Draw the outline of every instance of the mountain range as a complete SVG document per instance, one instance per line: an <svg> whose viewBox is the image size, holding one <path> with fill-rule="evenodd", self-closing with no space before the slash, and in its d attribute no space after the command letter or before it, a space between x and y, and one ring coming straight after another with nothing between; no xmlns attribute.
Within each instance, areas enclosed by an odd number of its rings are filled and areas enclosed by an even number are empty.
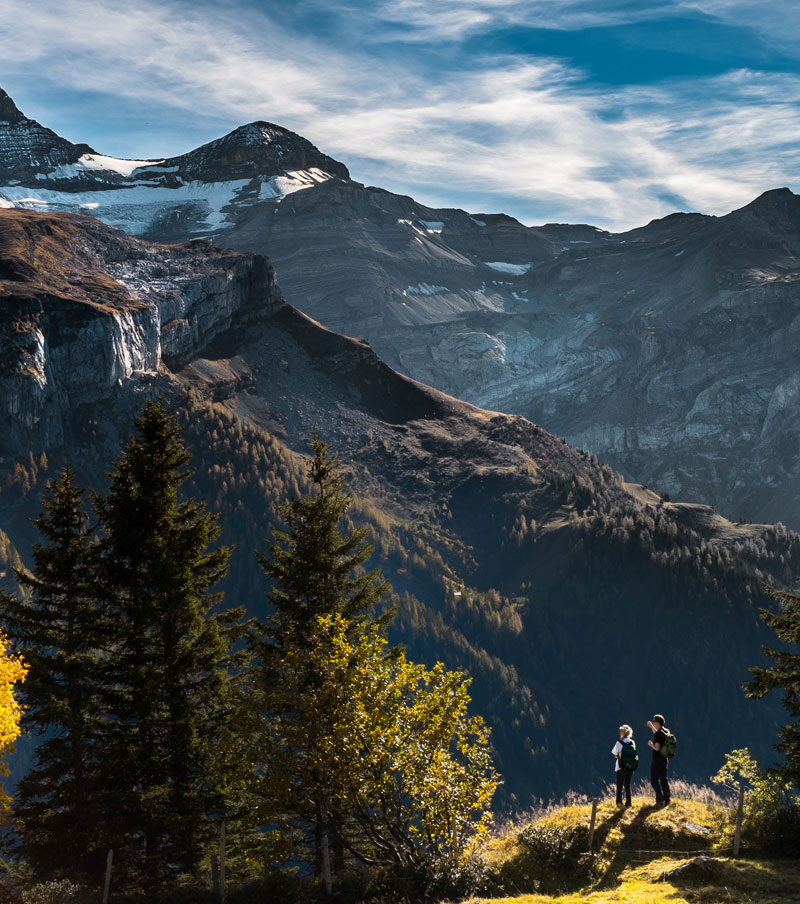
<svg viewBox="0 0 800 904"><path fill-rule="evenodd" d="M533 797L604 788L617 724L629 720L638 732L654 710L665 710L682 743L678 772L701 781L718 768L726 750L747 745L767 757L780 713L777 701L747 702L739 689L768 637L758 617L762 580L791 583L800 567L800 538L782 525L748 523L758 512L792 511L795 468L792 290L798 225L796 196L774 191L725 218L677 215L619 237L587 226L526 227L509 217L432 209L350 179L347 169L300 137L269 123L253 123L186 155L158 161L122 161L70 143L26 117L0 92L0 579L12 586L10 567L28 564L39 495L46 479L70 462L83 482L99 491L145 397L162 396L179 415L195 460L191 490L221 516L225 541L236 545L226 599L260 615L266 587L253 555L277 520L275 503L305 486L302 460L312 428L332 444L348 474L353 523L368 523L399 614L391 632L417 658L466 670L476 708L488 719L505 784L501 804L525 807ZM697 501L711 495L745 518L731 521ZM627 475L639 468L660 493L615 473L620 461ZM624 424L624 434L603 433L611 422ZM691 502L670 501L687 486Z"/></svg>
<svg viewBox="0 0 800 904"><path fill-rule="evenodd" d="M800 537L780 526L732 523L704 505L673 502L619 477L611 468L522 417L480 409L401 375L384 363L366 342L336 334L285 302L270 262L262 256L218 248L203 240L165 246L129 236L89 216L10 209L0 210L0 295L3 358L0 379L0 552L11 585L10 566L26 564L36 536L30 522L46 479L70 462L82 483L103 491L107 472L145 398L160 395L178 413L194 457L191 491L220 515L225 541L236 545L225 599L262 615L266 587L253 555L276 522L275 503L305 486L302 459L312 428L332 443L347 471L354 523L368 523L399 614L391 632L418 659L464 669L472 678L473 703L492 725L498 765L505 777L502 805L526 807L534 796L560 795L573 786L599 792L611 774L609 749L622 720L641 727L655 709L665 709L682 742L679 773L702 780L718 767L726 750L747 745L768 756L780 706L746 701L739 688L767 636L756 611L763 602L760 580L789 582L800 568Z"/></svg>
<svg viewBox="0 0 800 904"><path fill-rule="evenodd" d="M257 121L181 156L151 161L120 160L69 142L27 117L0 91L0 205L89 213L132 234L162 243L204 238L224 247L270 255L287 301L333 330L365 338L387 364L413 378L483 407L524 415L638 481L673 496L708 503L732 518L800 523L800 462L797 424L800 413L800 387L794 363L800 272L800 199L787 189L772 190L729 215L676 214L617 235L586 225L549 224L530 228L508 216L429 208L409 198L355 182L344 166L292 131Z"/></svg>

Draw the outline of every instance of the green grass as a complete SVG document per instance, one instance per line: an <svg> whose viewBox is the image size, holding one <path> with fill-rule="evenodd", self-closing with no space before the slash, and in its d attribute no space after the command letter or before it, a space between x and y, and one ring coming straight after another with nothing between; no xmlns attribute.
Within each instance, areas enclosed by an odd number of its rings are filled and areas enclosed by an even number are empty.
<svg viewBox="0 0 800 904"><path fill-rule="evenodd" d="M730 808L711 792L686 787L687 796L675 797L668 807L655 809L649 797L636 796L630 809L619 809L609 800L598 805L592 856L586 853L591 806L589 802L574 803L541 813L534 818L502 831L487 847L483 854L500 876L503 891L491 897L470 899L476 904L658 904L720 904L727 901L737 904L796 904L800 899L800 860L772 860L750 857L745 849L737 860L731 855L733 828ZM717 861L713 877L697 878L682 877L666 878L666 874L698 855L703 852Z"/></svg>

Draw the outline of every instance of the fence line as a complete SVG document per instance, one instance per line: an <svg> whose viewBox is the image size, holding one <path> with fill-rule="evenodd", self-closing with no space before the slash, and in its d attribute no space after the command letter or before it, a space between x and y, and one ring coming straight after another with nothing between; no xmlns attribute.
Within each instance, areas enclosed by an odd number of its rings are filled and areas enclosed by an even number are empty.
<svg viewBox="0 0 800 904"><path fill-rule="evenodd" d="M715 857L721 854L730 853L734 853L734 846L730 847L689 851L676 851L665 850L661 851L635 850L628 852L617 849L617 854L622 854L629 853L632 855L639 855L643 854L654 855L667 855L680 858L702 855L703 856ZM645 858L631 856L629 863L648 863L652 861L653 857Z"/></svg>
<svg viewBox="0 0 800 904"><path fill-rule="evenodd" d="M713 854L729 851L733 851L733 846L723 848L707 848L696 850L681 850L677 849L659 850L637 849L629 849L631 853L650 854L673 854L686 856L690 855ZM618 851L625 852L625 848L617 848Z"/></svg>

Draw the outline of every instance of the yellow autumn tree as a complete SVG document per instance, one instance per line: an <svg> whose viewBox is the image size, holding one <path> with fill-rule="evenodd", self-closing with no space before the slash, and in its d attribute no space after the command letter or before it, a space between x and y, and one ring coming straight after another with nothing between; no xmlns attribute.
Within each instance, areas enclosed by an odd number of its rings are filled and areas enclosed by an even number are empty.
<svg viewBox="0 0 800 904"><path fill-rule="evenodd" d="M27 671L27 666L21 658L12 654L6 636L0 631L0 775L8 775L5 757L20 732L21 708L15 696L16 686L24 681ZM9 810L11 801L8 795L0 788L0 818L5 817Z"/></svg>
<svg viewBox="0 0 800 904"><path fill-rule="evenodd" d="M419 871L437 862L458 865L468 861L493 824L490 805L500 778L492 766L489 731L480 717L468 715L469 681L461 673L449 671L440 663L431 668L408 661L401 650L391 655L379 625L366 626L358 635L349 636L347 621L339 614L316 616L301 644L284 650L279 681L267 688L269 714L278 712L255 737L265 756L261 770L262 786L276 812L283 812L284 830L296 839L310 835L318 823L357 863Z"/></svg>

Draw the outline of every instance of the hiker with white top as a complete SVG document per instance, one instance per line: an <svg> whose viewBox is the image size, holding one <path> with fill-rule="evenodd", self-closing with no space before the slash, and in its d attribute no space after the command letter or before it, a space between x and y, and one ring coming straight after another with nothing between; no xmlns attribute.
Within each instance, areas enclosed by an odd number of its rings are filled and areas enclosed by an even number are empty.
<svg viewBox="0 0 800 904"><path fill-rule="evenodd" d="M625 807L631 807L631 793L630 786L633 773L638 766L638 756L631 726L624 724L619 727L619 739L614 745L611 752L616 759L615 773L616 779L616 804L621 807L623 803L622 797L623 787L625 792Z"/></svg>

